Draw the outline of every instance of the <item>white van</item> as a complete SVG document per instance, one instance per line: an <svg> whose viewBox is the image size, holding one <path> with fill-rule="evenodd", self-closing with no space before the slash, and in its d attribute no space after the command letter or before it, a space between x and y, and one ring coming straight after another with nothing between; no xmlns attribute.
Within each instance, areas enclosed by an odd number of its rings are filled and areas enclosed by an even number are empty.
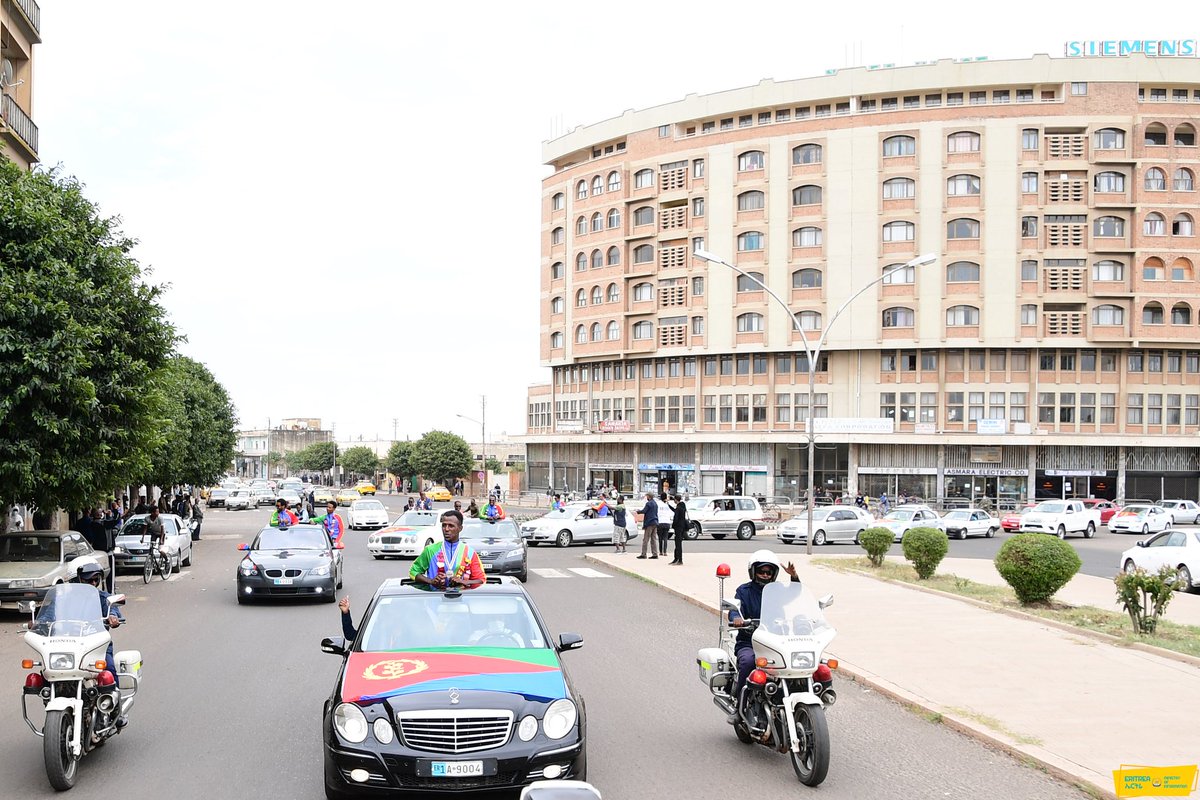
<svg viewBox="0 0 1200 800"><path fill-rule="evenodd" d="M686 501L691 524L687 539L695 539L703 533L707 533L715 539L722 539L733 533L740 540L750 540L764 525L763 509L755 497L722 495L698 497Z"/></svg>

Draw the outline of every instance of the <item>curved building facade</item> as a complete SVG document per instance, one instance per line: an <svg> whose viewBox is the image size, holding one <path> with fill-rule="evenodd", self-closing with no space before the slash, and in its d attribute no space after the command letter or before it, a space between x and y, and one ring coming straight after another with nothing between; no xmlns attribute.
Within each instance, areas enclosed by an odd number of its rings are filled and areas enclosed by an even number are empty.
<svg viewBox="0 0 1200 800"><path fill-rule="evenodd" d="M1200 59L1136 56L931 63L904 68L839 70L834 74L697 96L580 128L543 146L553 174L543 181L539 353L553 380L529 389L528 462L530 486L577 490L599 482L638 492L665 483L696 494L735 490L795 498L805 485L809 363L791 315L754 283L725 266L694 257L701 248L754 274L786 302L812 343L827 336L815 377L816 475L822 491L1013 503L1047 495L1148 498L1200 496L1200 305L1197 173L1200 169ZM864 292L832 326L835 310L886 271L892 274ZM924 253L937 257L928 265L901 267Z"/></svg>

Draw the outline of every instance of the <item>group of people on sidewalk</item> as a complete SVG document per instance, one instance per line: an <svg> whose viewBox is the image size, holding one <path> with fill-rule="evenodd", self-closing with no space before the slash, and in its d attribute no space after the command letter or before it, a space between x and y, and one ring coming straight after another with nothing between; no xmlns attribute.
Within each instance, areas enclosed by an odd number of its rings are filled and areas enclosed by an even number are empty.
<svg viewBox="0 0 1200 800"><path fill-rule="evenodd" d="M643 537L639 559L657 559L660 553L666 555L671 533L674 532L674 556L671 565L683 565L683 541L691 525L685 501L680 493L669 495L665 492L660 492L657 497L654 492L646 492L645 503L640 510L632 512L643 533ZM605 502L608 515L613 518L614 525L612 541L616 553L625 553L628 536L628 511L620 494Z"/></svg>

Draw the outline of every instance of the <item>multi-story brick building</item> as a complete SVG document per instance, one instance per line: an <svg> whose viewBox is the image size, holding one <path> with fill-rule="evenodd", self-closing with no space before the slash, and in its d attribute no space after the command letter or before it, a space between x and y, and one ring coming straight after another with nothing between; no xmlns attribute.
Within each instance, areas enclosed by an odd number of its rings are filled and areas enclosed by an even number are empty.
<svg viewBox="0 0 1200 800"><path fill-rule="evenodd" d="M32 120L33 47L40 42L40 8L36 0L3 0L0 4L0 101L0 154L17 164L29 169L38 159L38 129Z"/></svg>
<svg viewBox="0 0 1200 800"><path fill-rule="evenodd" d="M664 481L693 492L719 492L731 484L752 493L797 496L806 484L807 357L791 318L750 280L691 255L700 247L757 274L790 305L813 342L841 302L885 271L927 252L937 261L898 272L860 296L831 330L816 373L815 416L847 419L817 433L815 483L826 490L1017 501L1037 496L1198 497L1200 458L1200 239L1196 238L1200 59L1135 56L928 63L904 68L858 69L688 98L574 130L543 147L553 174L543 181L540 355L553 380L529 389L527 451L530 486L580 489L591 481L638 491Z"/></svg>

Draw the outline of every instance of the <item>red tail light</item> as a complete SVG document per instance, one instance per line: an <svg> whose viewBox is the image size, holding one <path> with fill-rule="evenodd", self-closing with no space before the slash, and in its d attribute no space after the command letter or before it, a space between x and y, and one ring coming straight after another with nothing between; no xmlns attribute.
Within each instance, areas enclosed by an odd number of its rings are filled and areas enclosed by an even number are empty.
<svg viewBox="0 0 1200 800"><path fill-rule="evenodd" d="M832 680L832 672L826 664L820 664L814 673L813 680L824 683Z"/></svg>
<svg viewBox="0 0 1200 800"><path fill-rule="evenodd" d="M754 669L748 677L749 683L759 686L766 685L768 678L768 676L766 672L760 669Z"/></svg>
<svg viewBox="0 0 1200 800"><path fill-rule="evenodd" d="M25 680L25 688L39 690L45 685L45 681L41 674L36 672L28 674Z"/></svg>
<svg viewBox="0 0 1200 800"><path fill-rule="evenodd" d="M97 685L101 687L105 687L113 685L116 682L112 672L106 669L97 674Z"/></svg>

